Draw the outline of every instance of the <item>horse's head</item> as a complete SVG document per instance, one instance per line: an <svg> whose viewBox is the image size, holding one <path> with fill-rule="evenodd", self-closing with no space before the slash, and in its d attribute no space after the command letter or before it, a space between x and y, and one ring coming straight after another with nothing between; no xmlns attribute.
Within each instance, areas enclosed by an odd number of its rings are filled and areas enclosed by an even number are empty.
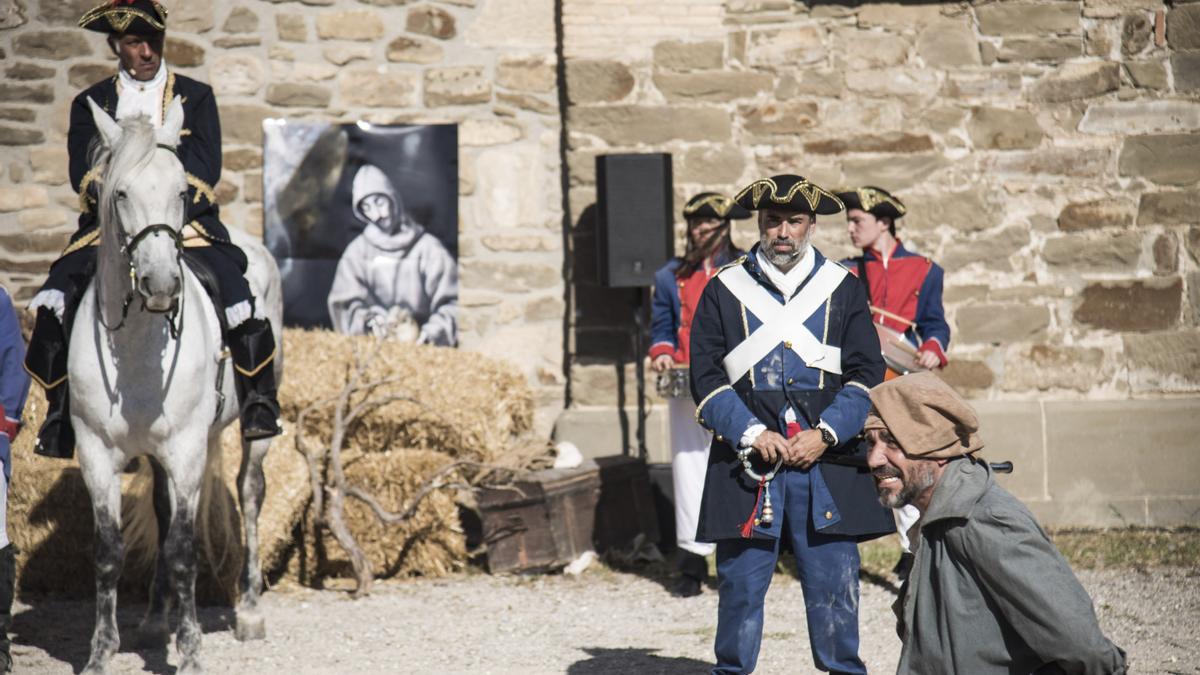
<svg viewBox="0 0 1200 675"><path fill-rule="evenodd" d="M188 185L184 169L176 154L184 117L181 100L177 96L167 108L162 128L156 129L145 116L136 116L118 123L89 98L89 104L101 139L101 152L107 156L99 202L101 229L101 246L126 258L130 271L131 282L143 299L144 307L150 311L165 312L175 307L182 290L182 271L179 258L182 245L181 231L187 210Z"/></svg>

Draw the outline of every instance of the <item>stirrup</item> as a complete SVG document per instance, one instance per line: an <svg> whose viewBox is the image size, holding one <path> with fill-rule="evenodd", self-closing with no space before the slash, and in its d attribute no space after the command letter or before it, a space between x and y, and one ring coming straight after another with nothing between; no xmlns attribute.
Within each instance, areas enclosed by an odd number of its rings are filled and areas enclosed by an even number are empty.
<svg viewBox="0 0 1200 675"><path fill-rule="evenodd" d="M277 436L283 432L278 422L279 408L270 398L256 392L248 392L240 411L240 421L243 440L255 440Z"/></svg>
<svg viewBox="0 0 1200 675"><path fill-rule="evenodd" d="M74 455L74 433L69 418L65 417L61 409L49 413L38 432L37 439L34 448L35 454L46 457L60 459L71 459Z"/></svg>

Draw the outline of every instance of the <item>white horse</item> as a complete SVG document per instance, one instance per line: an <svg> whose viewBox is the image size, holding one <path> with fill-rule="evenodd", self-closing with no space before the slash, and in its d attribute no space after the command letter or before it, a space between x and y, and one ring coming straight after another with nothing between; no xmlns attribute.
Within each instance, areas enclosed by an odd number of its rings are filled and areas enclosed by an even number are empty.
<svg viewBox="0 0 1200 675"><path fill-rule="evenodd" d="M80 466L92 499L95 526L96 620L87 672L103 672L120 645L116 620L116 587L123 561L120 473L132 458L147 455L157 480L155 506L160 525L160 547L150 606L141 628L143 635L169 640L167 613L172 598L180 611L177 639L181 673L198 671L201 633L195 610L196 526L203 482L220 479L220 431L239 415L230 358L223 358L217 311L195 276L181 260L188 184L176 151L184 118L180 98L169 104L162 127L156 130L144 116L118 122L89 100L102 143L95 163L103 168L99 210L101 233L95 277L80 302L69 340L70 418L76 433ZM262 462L270 443L268 439L244 443L239 489L246 543L237 614L238 639L262 638L266 632L257 604L261 589L256 526L263 495ZM281 325L282 307L278 268L264 248L244 235L238 242L252 263L247 276L258 302L275 326ZM272 365L281 376L282 348Z"/></svg>

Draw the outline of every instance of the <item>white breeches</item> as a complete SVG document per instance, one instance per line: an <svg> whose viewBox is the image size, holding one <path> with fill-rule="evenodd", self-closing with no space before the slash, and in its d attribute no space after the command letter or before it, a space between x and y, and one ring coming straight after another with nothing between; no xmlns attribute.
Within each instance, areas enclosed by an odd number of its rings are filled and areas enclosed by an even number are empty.
<svg viewBox="0 0 1200 675"><path fill-rule="evenodd" d="M920 511L913 505L909 504L897 509L893 509L893 513L902 549L906 552L912 552L911 546L907 533L920 517Z"/></svg>
<svg viewBox="0 0 1200 675"><path fill-rule="evenodd" d="M669 399L668 404L672 452L672 469L675 507L676 541L680 548L705 557L715 550L715 544L695 542L695 538L706 473L711 433L699 425L695 419L696 406L690 399Z"/></svg>
<svg viewBox="0 0 1200 675"><path fill-rule="evenodd" d="M8 483L0 472L0 549L9 545L10 541L7 530L7 511Z"/></svg>

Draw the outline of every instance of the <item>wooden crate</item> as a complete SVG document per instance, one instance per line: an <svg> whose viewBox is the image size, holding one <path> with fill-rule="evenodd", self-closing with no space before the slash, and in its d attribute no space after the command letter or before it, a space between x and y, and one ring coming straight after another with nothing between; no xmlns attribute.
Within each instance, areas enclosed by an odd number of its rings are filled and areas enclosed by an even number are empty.
<svg viewBox="0 0 1200 675"><path fill-rule="evenodd" d="M518 482L511 488L482 488L477 495L484 541L487 546L488 569L492 573L543 571L564 566L592 547L596 507L600 489L599 469L595 463L587 461L575 469L551 469L535 473L532 479Z"/></svg>

